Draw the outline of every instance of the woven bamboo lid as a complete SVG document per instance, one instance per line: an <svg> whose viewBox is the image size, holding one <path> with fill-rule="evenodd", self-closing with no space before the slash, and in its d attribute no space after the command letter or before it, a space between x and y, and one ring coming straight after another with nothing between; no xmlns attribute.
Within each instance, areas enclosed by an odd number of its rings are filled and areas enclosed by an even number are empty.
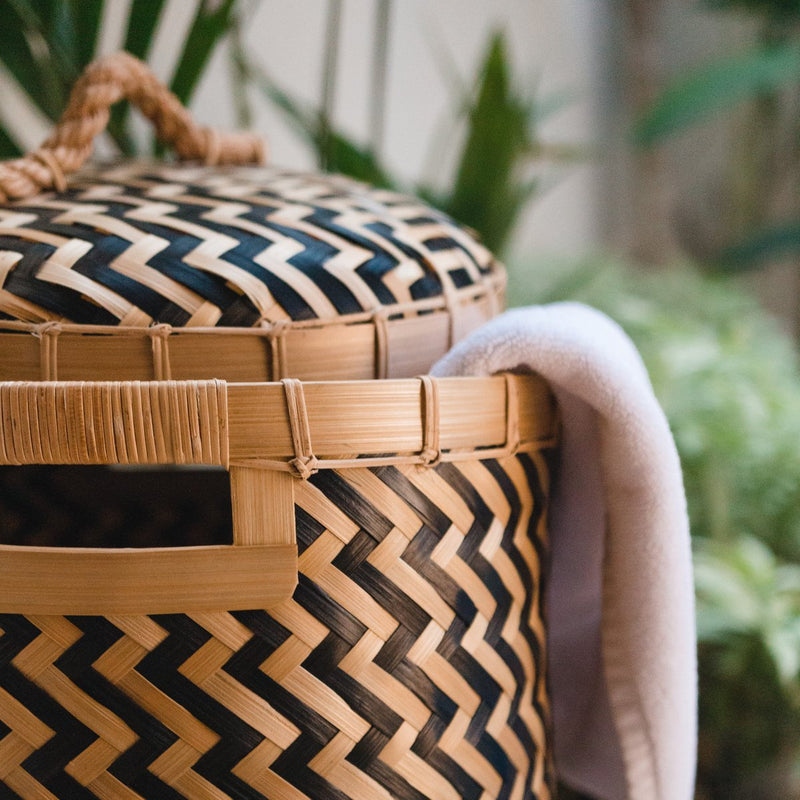
<svg viewBox="0 0 800 800"><path fill-rule="evenodd" d="M17 353L14 370L36 361L39 373L10 375L0 364L0 377L52 378L52 357L11 336L26 332L38 339L99 335L127 341L106 355L92 354L99 373L76 375L73 363L62 364L61 377L125 378L115 369L140 357L141 344L191 333L243 334L270 341L270 367L264 376L246 370L241 377L274 379L288 374L310 378L402 377L423 371L459 338L501 310L505 278L503 268L468 230L417 200L337 176L304 174L250 163L264 160L264 144L245 135L223 135L200 127L140 62L123 53L94 63L78 83L60 125L39 150L23 159L0 165L0 343ZM133 162L81 169L95 134L104 128L110 103L124 97L136 103L155 124L158 134L194 163L174 165ZM233 346L218 345L205 335L173 349L168 375L159 374L158 357L148 370L158 377L203 377L197 370L204 360L227 368ZM190 368L177 365L189 350ZM234 340L247 352L241 334ZM412 356L392 355L401 348Z"/></svg>

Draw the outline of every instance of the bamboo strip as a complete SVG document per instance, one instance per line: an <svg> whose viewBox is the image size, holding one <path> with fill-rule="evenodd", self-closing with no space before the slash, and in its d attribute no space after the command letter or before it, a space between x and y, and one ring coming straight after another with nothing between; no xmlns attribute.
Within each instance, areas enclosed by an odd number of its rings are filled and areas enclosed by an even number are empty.
<svg viewBox="0 0 800 800"><path fill-rule="evenodd" d="M227 432L224 382L204 382L12 383L0 384L2 419L2 462L13 464L52 463L77 464L104 463L180 463L227 464Z"/></svg>
<svg viewBox="0 0 800 800"><path fill-rule="evenodd" d="M259 546L119 549L47 548L0 546L0 613L54 614L107 615L120 614L185 613L223 608L231 610L269 607L291 596L296 583L296 548L290 545Z"/></svg>
<svg viewBox="0 0 800 800"><path fill-rule="evenodd" d="M326 466L322 458L334 458L342 452L364 456L383 453L418 453L422 451L424 410L418 379L385 381L304 383L311 440L321 468ZM507 427L506 378L498 376L485 378L439 378L439 445L442 450L459 450L461 456L481 457L480 448L502 448L506 445ZM266 458L291 458L294 453L281 387L274 384L228 385L230 447L232 461ZM554 401L545 383L536 376L511 376L519 398L519 431L521 446L533 443L540 445L555 435ZM356 465L351 456L338 462L336 466ZM369 465L361 458L357 465Z"/></svg>
<svg viewBox="0 0 800 800"><path fill-rule="evenodd" d="M233 466L230 471L234 540L234 545L295 545L294 487L294 480L290 474L267 470Z"/></svg>

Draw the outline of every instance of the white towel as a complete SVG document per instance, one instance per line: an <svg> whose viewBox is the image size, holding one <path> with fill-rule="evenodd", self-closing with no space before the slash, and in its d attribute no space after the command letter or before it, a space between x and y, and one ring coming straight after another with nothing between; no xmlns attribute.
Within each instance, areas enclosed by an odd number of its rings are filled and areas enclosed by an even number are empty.
<svg viewBox="0 0 800 800"><path fill-rule="evenodd" d="M646 370L633 344L619 327L601 313L576 303L513 309L475 331L433 366L433 375L481 375L522 368L540 373L551 384L560 404L563 426L560 473L551 498L551 571L548 600L548 640L557 774L567 783L602 800L690 800L693 794L696 744L696 652L690 540L680 465L668 424L652 390Z"/></svg>

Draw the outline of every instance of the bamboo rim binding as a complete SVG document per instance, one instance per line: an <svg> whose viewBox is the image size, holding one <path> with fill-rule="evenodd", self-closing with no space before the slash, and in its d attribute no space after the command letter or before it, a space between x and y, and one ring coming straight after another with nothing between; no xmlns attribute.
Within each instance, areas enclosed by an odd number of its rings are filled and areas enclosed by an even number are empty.
<svg viewBox="0 0 800 800"><path fill-rule="evenodd" d="M303 382L290 378L278 383L228 383L218 380L192 381L118 381L0 382L0 418L7 421L0 429L0 464L214 464L293 473L297 478L307 478L317 470L384 465L419 465L430 468L441 462L506 457L552 445L558 431L553 398L541 377L506 373L495 376L386 380Z"/></svg>
<svg viewBox="0 0 800 800"><path fill-rule="evenodd" d="M146 64L127 53L121 52L97 60L88 66L73 88L68 105L52 133L38 149L19 159L0 162L0 202L25 199L50 188L62 192L67 188L66 177L80 168L91 155L94 137L107 127L110 106L123 99L129 100L153 123L159 140L173 147L181 160L198 160L208 165L227 164L263 164L266 160L266 144L261 137L248 133L221 132L215 129L199 126L174 94L159 81Z"/></svg>
<svg viewBox="0 0 800 800"><path fill-rule="evenodd" d="M458 325L458 340L491 317L491 307L499 302L505 287L505 275L491 272L476 283L458 290L457 299L448 304L443 296L384 306L377 310L309 320L263 320L255 327L174 327L160 323L146 327L77 324L52 320L37 322L0 319L0 380L117 380L129 377L162 379L219 378L231 380L278 380L288 376L308 379L404 378L426 370L431 362L445 354L453 342L453 325ZM340 363L330 361L331 336L340 337L348 357ZM414 341L426 341L427 355L424 359L414 356ZM113 344L107 353L100 342Z"/></svg>

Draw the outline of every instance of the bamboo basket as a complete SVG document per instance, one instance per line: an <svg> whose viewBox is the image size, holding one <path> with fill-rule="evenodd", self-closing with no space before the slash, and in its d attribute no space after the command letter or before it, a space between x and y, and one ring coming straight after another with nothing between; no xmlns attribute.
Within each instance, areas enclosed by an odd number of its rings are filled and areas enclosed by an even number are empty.
<svg viewBox="0 0 800 800"><path fill-rule="evenodd" d="M0 796L14 798L414 799L547 800L552 794L544 603L547 499L558 428L553 398L544 382L532 375L437 379L420 374L453 343L502 306L503 270L464 230L417 202L336 179L240 165L263 157L263 145L254 138L200 129L140 63L121 53L88 68L54 134L37 153L0 168L0 478ZM124 165L64 178L83 163L112 103L124 96L138 104L181 157L205 166Z"/></svg>

